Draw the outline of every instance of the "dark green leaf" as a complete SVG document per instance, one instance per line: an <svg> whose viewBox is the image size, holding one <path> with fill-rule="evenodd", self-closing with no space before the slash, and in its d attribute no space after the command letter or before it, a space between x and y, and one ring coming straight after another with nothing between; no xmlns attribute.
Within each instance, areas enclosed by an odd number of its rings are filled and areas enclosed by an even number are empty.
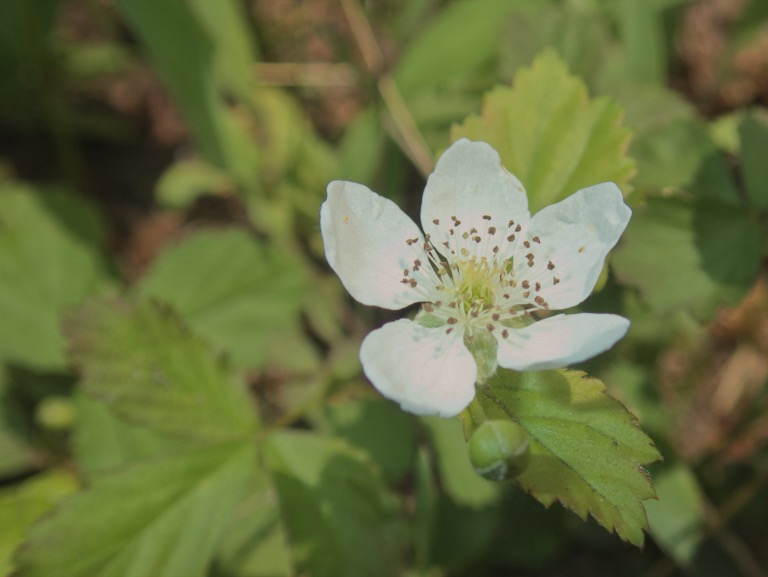
<svg viewBox="0 0 768 577"><path fill-rule="evenodd" d="M356 577L361 575L388 577L398 574L400 563L399 544L404 528L397 521L395 503L369 464L343 442L306 433L283 431L273 435L269 442L268 460L280 500L280 505L296 562L301 572L317 577Z"/></svg>
<svg viewBox="0 0 768 577"><path fill-rule="evenodd" d="M718 305L735 304L748 290L759 268L761 243L758 228L745 212L737 208L712 201L689 202L679 199L651 199L646 206L637 208L619 246L614 253L612 262L620 281L638 288L644 300L659 314L666 314L684 308L694 313L700 318L707 318Z"/></svg>
<svg viewBox="0 0 768 577"><path fill-rule="evenodd" d="M764 112L760 114L754 112L744 117L739 129L741 144L742 169L745 186L752 205L763 210L768 209L768 162L766 162L766 152L768 148L768 116Z"/></svg>

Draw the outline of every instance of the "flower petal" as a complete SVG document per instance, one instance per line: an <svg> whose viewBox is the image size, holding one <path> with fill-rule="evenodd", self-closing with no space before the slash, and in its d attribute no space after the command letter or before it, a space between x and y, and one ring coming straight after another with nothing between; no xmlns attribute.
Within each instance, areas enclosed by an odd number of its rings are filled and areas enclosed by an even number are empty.
<svg viewBox="0 0 768 577"><path fill-rule="evenodd" d="M520 371L527 370L540 370L560 368L585 360L609 349L626 334L630 324L628 320L617 315L584 313L567 315L562 314L542 320L522 329L509 329L507 338L503 339L497 330L495 334L499 344L497 355L499 366Z"/></svg>
<svg viewBox="0 0 768 577"><path fill-rule="evenodd" d="M405 269L412 268L416 259L428 262L423 249L424 239L416 224L391 201L374 193L364 186L354 183L342 181L333 181L327 187L327 199L321 207L320 222L326 257L330 265L339 277L349 293L362 304L392 309L399 309L414 303L428 300L425 295L434 285L420 274L408 276L418 281L418 286L414 287L403 283Z"/></svg>
<svg viewBox="0 0 768 577"><path fill-rule="evenodd" d="M527 222L529 215L526 193L520 181L503 167L498 153L489 145L483 142L473 142L461 138L445 151L438 161L434 172L429 176L423 196L421 215L422 226L439 251L443 242L455 243L460 234L474 229L483 237L484 245L490 243L505 249L506 230L510 219ZM481 246L471 242L467 246L473 253L490 255L493 247ZM459 234L449 235L449 229L453 227ZM458 219L462 224L455 228L453 218ZM494 233L488 234L490 228L496 229Z"/></svg>
<svg viewBox="0 0 768 577"><path fill-rule="evenodd" d="M365 373L374 386L386 397L399 403L403 409L415 414L448 417L458 415L474 398L477 369L474 359L464 345L460 330L447 335L445 328L432 329L424 327L410 320L403 319L388 324L372 332L364 339L360 351L360 357Z"/></svg>
<svg viewBox="0 0 768 577"><path fill-rule="evenodd" d="M631 210L624 202L621 192L614 183L603 183L579 191L558 203L547 207L535 214L519 239L515 252L515 275L519 283L527 279L532 286L538 282L542 288L537 294L546 301L548 308L564 309L582 302L591 292L601 272L607 252L617 243L631 216Z"/></svg>

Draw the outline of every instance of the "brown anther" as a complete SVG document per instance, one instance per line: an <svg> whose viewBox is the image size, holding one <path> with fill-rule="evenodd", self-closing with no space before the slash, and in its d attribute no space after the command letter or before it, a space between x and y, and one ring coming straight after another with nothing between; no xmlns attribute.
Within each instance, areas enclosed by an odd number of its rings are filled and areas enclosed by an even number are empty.
<svg viewBox="0 0 768 577"><path fill-rule="evenodd" d="M526 248L530 248L531 245L529 241L527 240L526 239L523 243L524 247Z"/></svg>
<svg viewBox="0 0 768 577"><path fill-rule="evenodd" d="M480 243L481 241L482 240L480 236L474 236L473 239L476 243Z"/></svg>
<svg viewBox="0 0 768 577"><path fill-rule="evenodd" d="M516 238L514 234L512 234L508 236L507 239L509 242L513 242L515 239Z"/></svg>
<svg viewBox="0 0 768 577"><path fill-rule="evenodd" d="M524 291L522 295L524 299L525 298L529 298L530 294L530 291Z"/></svg>
<svg viewBox="0 0 768 577"><path fill-rule="evenodd" d="M511 296L507 293L504 293L503 296L503 298L508 300L510 297Z"/></svg>
<svg viewBox="0 0 768 577"><path fill-rule="evenodd" d="M538 282L536 282L535 285L535 289L537 292L540 291L541 287L541 284Z"/></svg>
<svg viewBox="0 0 768 577"><path fill-rule="evenodd" d="M553 284L555 285L559 284L560 280L559 278L555 277L553 277Z"/></svg>
<svg viewBox="0 0 768 577"><path fill-rule="evenodd" d="M524 289L528 289L530 288L530 284L528 280L523 280L522 285L522 286Z"/></svg>
<svg viewBox="0 0 768 577"><path fill-rule="evenodd" d="M521 225L518 224L515 229L515 232L520 232L522 229Z"/></svg>
<svg viewBox="0 0 768 577"><path fill-rule="evenodd" d="M530 260L529 260L527 264L528 264L529 267L533 267L534 265L535 264L533 259L532 259Z"/></svg>
<svg viewBox="0 0 768 577"><path fill-rule="evenodd" d="M403 275L407 277L409 275L409 271L408 269L404 269L403 271Z"/></svg>
<svg viewBox="0 0 768 577"><path fill-rule="evenodd" d="M411 288L415 288L417 285L417 281L414 279L410 279L408 282L408 283Z"/></svg>
<svg viewBox="0 0 768 577"><path fill-rule="evenodd" d="M495 326L492 324L488 324L487 327L486 327L489 332L491 332L495 330Z"/></svg>
<svg viewBox="0 0 768 577"><path fill-rule="evenodd" d="M491 216L489 215L483 215L482 219L489 221L491 220Z"/></svg>
<svg viewBox="0 0 768 577"><path fill-rule="evenodd" d="M537 304L543 307L547 306L545 301L541 296L536 296L534 300Z"/></svg>
<svg viewBox="0 0 768 577"><path fill-rule="evenodd" d="M492 318L495 321L499 321L500 317L501 316L497 313L493 313Z"/></svg>
<svg viewBox="0 0 768 577"><path fill-rule="evenodd" d="M540 244L541 242L539 237L538 236L534 236L532 239L534 243L535 242Z"/></svg>
<svg viewBox="0 0 768 577"><path fill-rule="evenodd" d="M417 260L414 260L414 267L419 268L421 265L422 264L420 260L419 259L415 259Z"/></svg>
<svg viewBox="0 0 768 577"><path fill-rule="evenodd" d="M454 229L452 228L450 229L449 230L449 234L453 236L455 233Z"/></svg>
<svg viewBox="0 0 768 577"><path fill-rule="evenodd" d="M448 303L449 308L454 308L455 310L456 306L457 306L455 301Z"/></svg>
<svg viewBox="0 0 768 577"><path fill-rule="evenodd" d="M493 253L496 254L498 253L500 249L499 248L498 246L494 246L492 250Z"/></svg>
<svg viewBox="0 0 768 577"><path fill-rule="evenodd" d="M517 286L517 281L513 280L510 280L509 282L509 286L513 288L516 288Z"/></svg>
<svg viewBox="0 0 768 577"><path fill-rule="evenodd" d="M439 300L434 302L434 306L440 308L438 307L442 306L442 301Z"/></svg>
<svg viewBox="0 0 768 577"><path fill-rule="evenodd" d="M448 241L444 241L442 244L445 248L449 248L449 246L450 246Z"/></svg>
<svg viewBox="0 0 768 577"><path fill-rule="evenodd" d="M450 334L453 330L453 327L451 327L446 330L446 334Z"/></svg>
<svg viewBox="0 0 768 577"><path fill-rule="evenodd" d="M471 234L475 234L479 231L474 227L472 227L469 232Z"/></svg>
<svg viewBox="0 0 768 577"><path fill-rule="evenodd" d="M400 281L403 284L407 284L409 283L409 279L408 279L405 278Z"/></svg>
<svg viewBox="0 0 768 577"><path fill-rule="evenodd" d="M488 228L488 234L491 235L495 234L497 228L492 226Z"/></svg>
<svg viewBox="0 0 768 577"><path fill-rule="evenodd" d="M456 324L458 321L459 320L454 317L451 317L447 319L447 324L452 325Z"/></svg>
<svg viewBox="0 0 768 577"><path fill-rule="evenodd" d="M477 318L479 314L479 312L477 310L474 310L470 313L472 318Z"/></svg>
<svg viewBox="0 0 768 577"><path fill-rule="evenodd" d="M528 260L532 260L534 259L534 255L533 253L529 253L525 255L525 258Z"/></svg>
<svg viewBox="0 0 768 577"><path fill-rule="evenodd" d="M509 220L508 225L508 227L512 227L515 223L515 221L513 220Z"/></svg>
<svg viewBox="0 0 768 577"><path fill-rule="evenodd" d="M430 313L434 311L434 308L431 303L427 302L426 301L423 305L423 308L425 311Z"/></svg>
<svg viewBox="0 0 768 577"><path fill-rule="evenodd" d="M549 270L553 270L555 267L554 263L551 261L549 261L547 267Z"/></svg>
<svg viewBox="0 0 768 577"><path fill-rule="evenodd" d="M507 329L503 329L501 334L504 339L508 338L509 334L509 332Z"/></svg>
<svg viewBox="0 0 768 577"><path fill-rule="evenodd" d="M440 222L438 218L436 218L432 220L433 224L438 225L439 225Z"/></svg>
<svg viewBox="0 0 768 577"><path fill-rule="evenodd" d="M406 244L409 246L411 246L417 242L418 242L418 238L414 239L408 239L406 240Z"/></svg>

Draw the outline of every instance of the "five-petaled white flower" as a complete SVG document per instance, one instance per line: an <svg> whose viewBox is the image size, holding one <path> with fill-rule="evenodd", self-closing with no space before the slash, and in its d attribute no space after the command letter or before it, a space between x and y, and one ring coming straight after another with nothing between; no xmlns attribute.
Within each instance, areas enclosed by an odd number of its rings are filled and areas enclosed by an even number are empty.
<svg viewBox="0 0 768 577"><path fill-rule="evenodd" d="M330 182L321 212L321 228L327 260L350 294L360 303L396 310L422 302L422 311L415 321L404 319L391 322L370 333L361 344L360 356L364 372L379 391L412 413L455 416L473 400L479 367L469 348L474 337L493 335L498 366L520 371L558 368L590 358L614 345L628 331L629 321L617 315L586 313L550 316L540 313L575 306L590 294L600 274L607 252L616 244L632 213L615 183L605 183L586 188L530 217L526 193L518 179L504 168L496 151L487 144L460 139L444 152L426 183L421 210L423 233L394 203L359 184L341 181Z"/></svg>

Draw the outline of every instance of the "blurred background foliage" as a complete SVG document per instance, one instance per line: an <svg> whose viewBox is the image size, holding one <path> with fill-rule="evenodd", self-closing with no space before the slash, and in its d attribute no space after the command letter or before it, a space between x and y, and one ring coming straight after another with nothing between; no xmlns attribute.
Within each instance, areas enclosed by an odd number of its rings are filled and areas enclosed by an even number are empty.
<svg viewBox="0 0 768 577"><path fill-rule="evenodd" d="M3 0L0 8L0 574L30 576L128 575L246 577L396 575L743 575L768 576L768 287L765 275L768 186L768 3L761 0L369 0ZM362 376L356 352L365 332L396 315L357 307L325 266L318 226L319 207L330 179L360 181L417 215L423 182L440 150L494 118L484 112L538 55L558 57L587 88L567 124L599 106L614 122L623 118L625 155L599 168L603 179L621 183L635 214L613 257L605 284L583 310L619 312L632 320L631 332L613 351L583 365L636 414L666 458L651 470L660 500L646 502L651 529L647 547L640 551L556 505L546 510L512 485L496 486L477 477L469 466L458 421L414 418L378 397ZM511 130L543 112L531 98L510 107ZM544 187L549 170L528 184Z"/></svg>

